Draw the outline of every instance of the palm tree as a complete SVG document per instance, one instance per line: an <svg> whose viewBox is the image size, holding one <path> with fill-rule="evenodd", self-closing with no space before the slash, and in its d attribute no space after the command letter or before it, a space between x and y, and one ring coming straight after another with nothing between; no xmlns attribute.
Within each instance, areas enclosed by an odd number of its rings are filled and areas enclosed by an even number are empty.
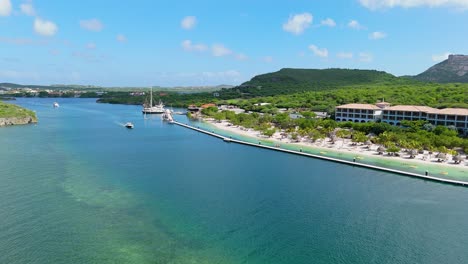
<svg viewBox="0 0 468 264"><path fill-rule="evenodd" d="M347 130L341 129L336 132L336 136L340 138L345 138L349 136L350 134L351 133Z"/></svg>
<svg viewBox="0 0 468 264"><path fill-rule="evenodd" d="M387 148L387 153L388 151L389 155L393 155L392 156L399 152L401 149L398 147L393 143Z"/></svg>
<svg viewBox="0 0 468 264"><path fill-rule="evenodd" d="M316 140L325 138L325 135L320 131L316 129L311 129L308 135L309 137L312 141L313 142L317 141Z"/></svg>
<svg viewBox="0 0 468 264"><path fill-rule="evenodd" d="M353 133L352 137L352 141L356 143L363 143L367 141L368 139L366 135L362 132L357 131Z"/></svg>

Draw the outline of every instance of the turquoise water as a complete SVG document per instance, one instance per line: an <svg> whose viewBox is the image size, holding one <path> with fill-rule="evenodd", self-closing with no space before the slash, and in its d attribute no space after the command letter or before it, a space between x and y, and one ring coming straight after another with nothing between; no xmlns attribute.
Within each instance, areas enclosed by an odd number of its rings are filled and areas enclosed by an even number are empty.
<svg viewBox="0 0 468 264"><path fill-rule="evenodd" d="M316 148L309 146L300 146L299 144L289 143L282 143L280 147L286 149L300 151L307 153L335 158L343 160L352 161L356 158L357 162L382 167L394 169L407 172L416 173L424 175L426 171L432 176L440 178L468 182L468 167L463 164L454 164L452 163L443 165L437 162L425 163L417 162L411 159L407 159L403 160L391 157L378 155L370 155L372 152L362 150L358 153L338 151L330 148ZM258 143L259 141L257 138L236 134L229 131L220 129L210 123L199 121L191 121L192 125L202 128L206 130L215 132L221 135L235 139L253 143ZM272 146L277 145L274 141L267 139L262 139L260 142L265 145ZM368 154L364 154L366 151Z"/></svg>
<svg viewBox="0 0 468 264"><path fill-rule="evenodd" d="M419 180L387 173L233 144L180 127L162 123L158 117L144 120L137 106L97 104L87 99L60 99L60 109L52 109L52 99L20 99L16 103L37 111L40 123L36 125L0 128L0 263L466 263L468 239L468 189L460 187ZM128 121L135 123L135 129L129 131L120 125Z"/></svg>

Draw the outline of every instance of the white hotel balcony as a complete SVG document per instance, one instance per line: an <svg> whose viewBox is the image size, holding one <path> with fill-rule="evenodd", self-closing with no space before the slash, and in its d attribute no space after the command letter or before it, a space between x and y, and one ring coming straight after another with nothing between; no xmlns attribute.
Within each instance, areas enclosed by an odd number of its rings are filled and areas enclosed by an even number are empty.
<svg viewBox="0 0 468 264"><path fill-rule="evenodd" d="M335 118L336 121L347 121L363 123L368 122L374 122L381 118L380 117L382 113L382 109L375 105L367 104L349 104L336 107Z"/></svg>
<svg viewBox="0 0 468 264"><path fill-rule="evenodd" d="M437 109L425 106L402 105L389 107L389 103L383 102L375 105L369 104L351 104L336 106L335 121L347 121L363 123L366 122L374 122L379 120L386 123L399 126L403 120L413 121L426 120L433 125L452 126L456 127L458 131L464 134L468 134L468 109L458 108Z"/></svg>

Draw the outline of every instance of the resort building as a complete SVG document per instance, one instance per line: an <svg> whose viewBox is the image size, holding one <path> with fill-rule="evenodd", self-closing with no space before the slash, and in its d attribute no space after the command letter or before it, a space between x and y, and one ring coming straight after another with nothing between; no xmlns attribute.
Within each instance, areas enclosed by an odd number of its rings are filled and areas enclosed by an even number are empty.
<svg viewBox="0 0 468 264"><path fill-rule="evenodd" d="M433 125L452 126L456 127L459 132L463 134L468 134L468 109L460 108L450 108L440 109L424 106L404 105L392 106L388 103L384 102L380 102L375 105L369 104L349 104L336 107L335 121L368 122L372 122L379 121L387 123L391 125L401 125L401 121L406 120L411 121L426 120Z"/></svg>
<svg viewBox="0 0 468 264"><path fill-rule="evenodd" d="M427 120L428 113L437 111L437 109L425 106L400 105L395 106L384 108L382 116L381 121L393 125L400 125L402 120L414 121L421 120Z"/></svg>
<svg viewBox="0 0 468 264"><path fill-rule="evenodd" d="M468 109L458 108L453 108L437 109L425 106L406 106L402 105L398 106L389 107L383 110L382 121L394 125L400 125L402 120L408 120L413 121L422 120L426 120L433 125L452 126L456 127L459 132L464 134L468 134Z"/></svg>
<svg viewBox="0 0 468 264"><path fill-rule="evenodd" d="M335 109L335 121L347 121L364 123L367 122L374 122L379 120L382 113L382 109L376 105L370 104L348 104L344 105L338 106Z"/></svg>
<svg viewBox="0 0 468 264"><path fill-rule="evenodd" d="M464 134L468 134L468 109L458 108L447 108L443 109L436 109L436 111L428 113L427 119L431 124L436 125L451 126L455 126L459 132Z"/></svg>

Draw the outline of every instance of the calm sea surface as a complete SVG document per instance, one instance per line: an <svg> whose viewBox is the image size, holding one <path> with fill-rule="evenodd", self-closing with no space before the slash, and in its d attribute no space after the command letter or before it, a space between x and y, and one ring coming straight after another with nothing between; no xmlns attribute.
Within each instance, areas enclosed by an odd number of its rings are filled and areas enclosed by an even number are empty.
<svg viewBox="0 0 468 264"><path fill-rule="evenodd" d="M144 119L138 106L97 104L91 99L60 99L61 108L52 109L53 99L19 99L15 103L37 111L40 123L36 125L0 128L0 263L292 263L468 263L468 188L447 185L292 155L228 143L181 127L162 123L159 117ZM129 130L121 126L128 121L135 123L135 129ZM186 121L184 116L177 116L178 120Z"/></svg>

